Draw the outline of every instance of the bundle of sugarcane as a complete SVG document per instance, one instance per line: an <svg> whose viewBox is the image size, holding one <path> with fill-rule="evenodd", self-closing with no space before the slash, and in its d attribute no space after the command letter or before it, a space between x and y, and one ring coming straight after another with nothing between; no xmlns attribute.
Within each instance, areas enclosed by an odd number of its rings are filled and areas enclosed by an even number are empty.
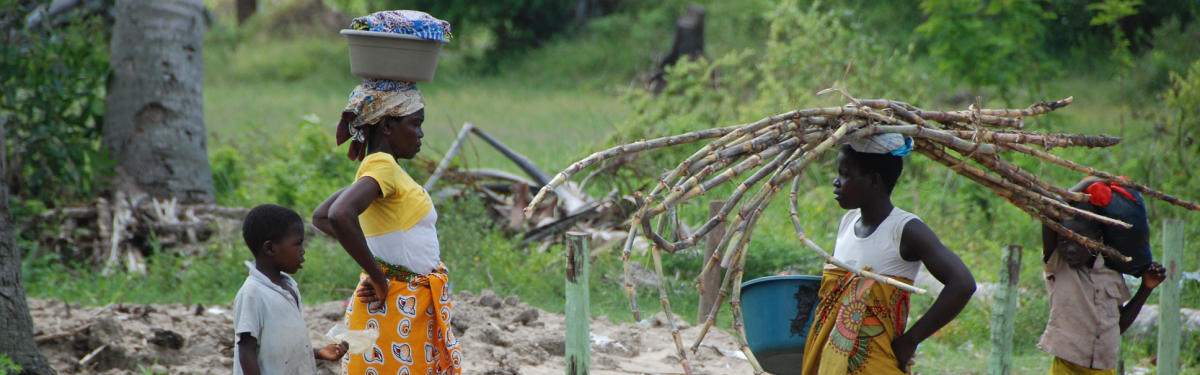
<svg viewBox="0 0 1200 375"><path fill-rule="evenodd" d="M1062 235L1085 244L1090 249L1116 259L1129 259L1110 247L1077 234L1057 222L1078 214L1110 225L1131 226L1125 223L1075 208L1056 197L1072 201L1086 201L1089 196L1054 185L1002 158L1000 153L1010 151L1030 155L1087 175L1095 176L1155 198L1193 210L1200 210L1199 206L1128 180L1044 152L1056 147L1109 147L1121 142L1117 137L1045 133L1024 130L1025 120L1069 105L1073 98L1037 103L1023 109L981 109L977 104L964 111L927 111L899 101L856 99L838 89L826 89L818 95L838 91L850 102L846 106L797 110L770 117L752 123L705 130L622 145L592 154L563 170L531 200L527 213L555 188L581 170L602 161L628 154L715 138L662 176L647 194L633 193L640 207L631 219L630 233L622 253L626 275L624 284L635 320L641 320L630 275L631 246L639 231L653 243L651 254L657 276L663 280L661 250L670 253L692 247L720 222L727 221L730 228L702 269L699 280L719 267L725 269L717 303L706 319L700 336L692 346L694 352L713 323L722 303L728 296L741 348L757 373L762 371L745 341L739 298L746 251L759 218L790 178L790 216L799 241L832 265L919 295L926 293L922 289L842 263L807 238L797 213L800 175L821 154L843 144L872 135L894 133L912 137L914 150L987 188ZM738 182L718 213L687 237L674 242L666 240L667 219L677 206L753 170L753 174ZM663 281L658 286L661 304L668 317L682 368L691 373ZM746 193L761 182L762 186L746 201Z"/></svg>

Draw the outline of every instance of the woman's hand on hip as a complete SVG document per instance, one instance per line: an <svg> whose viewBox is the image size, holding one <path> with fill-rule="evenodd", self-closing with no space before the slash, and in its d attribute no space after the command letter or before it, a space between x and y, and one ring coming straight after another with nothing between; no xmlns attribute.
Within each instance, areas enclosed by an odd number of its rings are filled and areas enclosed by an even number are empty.
<svg viewBox="0 0 1200 375"><path fill-rule="evenodd" d="M359 284L363 287L358 289L356 296L360 298L360 301L369 305L376 303L382 303L388 294L388 281L384 278L379 278L367 277Z"/></svg>

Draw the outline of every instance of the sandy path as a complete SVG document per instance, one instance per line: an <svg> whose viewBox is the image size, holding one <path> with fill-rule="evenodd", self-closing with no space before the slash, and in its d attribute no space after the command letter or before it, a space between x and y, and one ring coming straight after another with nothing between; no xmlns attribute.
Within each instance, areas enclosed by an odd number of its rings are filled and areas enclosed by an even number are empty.
<svg viewBox="0 0 1200 375"><path fill-rule="evenodd" d="M234 342L230 306L146 305L124 304L82 308L55 300L30 299L29 304L41 350L60 373L143 374L142 368L173 374L228 374L232 372ZM480 297L461 292L455 296L454 330L460 335L465 357L464 374L494 375L511 374L564 374L564 317L531 307L514 296L504 299L486 291ZM605 317L594 318L590 323L593 336L592 374L675 374L683 372L676 359L674 345L661 315L641 325L612 322ZM731 356L736 340L726 332L713 329L698 353L689 353L689 360L696 374L752 373L746 360ZM313 343L323 344L323 334L333 325L341 321L344 308L341 300L304 308ZM697 327L681 329L684 345L690 346L700 331ZM318 363L321 374L332 374L340 368L333 363Z"/></svg>

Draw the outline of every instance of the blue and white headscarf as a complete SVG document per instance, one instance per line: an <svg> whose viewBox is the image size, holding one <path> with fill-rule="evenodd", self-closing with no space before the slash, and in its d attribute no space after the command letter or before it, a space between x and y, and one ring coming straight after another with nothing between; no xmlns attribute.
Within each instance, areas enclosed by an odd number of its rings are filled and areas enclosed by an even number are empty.
<svg viewBox="0 0 1200 375"><path fill-rule="evenodd" d="M887 133L874 135L858 139L850 142L851 147L856 151L865 153L884 154L890 154L895 156L904 157L908 155L912 150L913 141L911 137L893 133Z"/></svg>

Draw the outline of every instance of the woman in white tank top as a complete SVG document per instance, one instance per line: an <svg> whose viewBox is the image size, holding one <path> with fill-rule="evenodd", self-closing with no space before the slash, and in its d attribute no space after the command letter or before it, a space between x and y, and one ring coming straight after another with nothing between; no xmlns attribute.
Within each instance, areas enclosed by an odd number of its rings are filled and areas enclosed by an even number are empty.
<svg viewBox="0 0 1200 375"><path fill-rule="evenodd" d="M946 286L928 311L906 331L909 302L909 293L889 285L855 275L839 268L826 265L823 271L819 305L807 340L802 368L803 374L906 374L918 344L955 318L970 300L975 288L973 276L960 259L943 245L930 228L914 215L891 205L890 195L903 167L903 157L911 150L912 140L894 133L864 138L842 146L837 157L837 177L833 182L835 198L842 208L849 210L840 223L834 257L851 265L911 283L922 263L932 275Z"/></svg>

